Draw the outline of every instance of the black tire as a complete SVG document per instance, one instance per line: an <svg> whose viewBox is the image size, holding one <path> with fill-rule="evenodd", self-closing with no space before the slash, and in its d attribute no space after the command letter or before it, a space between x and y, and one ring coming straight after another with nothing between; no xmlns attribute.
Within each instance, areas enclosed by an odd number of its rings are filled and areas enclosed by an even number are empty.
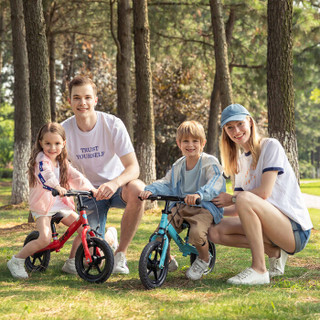
<svg viewBox="0 0 320 320"><path fill-rule="evenodd" d="M26 270L30 272L39 271L41 272L46 270L49 264L50 258L50 250L45 250L47 251L40 252L26 258L25 262ZM39 231L32 231L26 238L24 242L24 246L29 242L39 238Z"/></svg>
<svg viewBox="0 0 320 320"><path fill-rule="evenodd" d="M162 252L162 246L161 242L157 241L152 241L147 244L143 250L139 262L139 273L140 279L142 283L146 289L153 289L159 287L163 284L166 279L168 271L168 256L166 256L164 267L163 269L159 269L160 260Z"/></svg>
<svg viewBox="0 0 320 320"><path fill-rule="evenodd" d="M216 253L215 244L210 241L209 242L209 253L211 257L210 263L208 268L206 272L204 272L204 275L211 273L215 265L216 257ZM196 260L197 256L196 254L192 253L191 252L190 259L190 263L192 266L192 263Z"/></svg>
<svg viewBox="0 0 320 320"><path fill-rule="evenodd" d="M89 250L91 253L92 263L88 264L86 261L83 246L81 243L76 253L75 260L76 269L80 277L85 280L89 282L96 283L101 283L106 281L110 276L112 272L114 263L114 258L112 250L106 241L96 237L92 237L87 240Z"/></svg>

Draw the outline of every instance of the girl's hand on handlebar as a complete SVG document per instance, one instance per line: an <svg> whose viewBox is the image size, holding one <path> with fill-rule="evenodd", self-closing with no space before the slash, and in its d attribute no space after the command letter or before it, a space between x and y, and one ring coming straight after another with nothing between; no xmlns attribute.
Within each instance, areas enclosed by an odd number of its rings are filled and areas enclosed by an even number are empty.
<svg viewBox="0 0 320 320"><path fill-rule="evenodd" d="M184 199L184 202L188 205L194 205L196 204L196 200L200 198L200 195L198 194L191 194L187 195Z"/></svg>
<svg viewBox="0 0 320 320"><path fill-rule="evenodd" d="M139 195L139 197L143 200L147 199L152 193L149 191L142 191Z"/></svg>
<svg viewBox="0 0 320 320"><path fill-rule="evenodd" d="M59 186L57 186L53 189L56 189L60 196L61 197L62 197L67 193L67 189L64 188L58 185Z"/></svg>

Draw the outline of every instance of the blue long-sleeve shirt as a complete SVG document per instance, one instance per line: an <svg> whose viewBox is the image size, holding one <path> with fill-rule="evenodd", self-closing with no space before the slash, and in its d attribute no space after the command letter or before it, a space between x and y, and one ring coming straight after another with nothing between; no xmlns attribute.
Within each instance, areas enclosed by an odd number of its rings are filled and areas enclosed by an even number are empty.
<svg viewBox="0 0 320 320"><path fill-rule="evenodd" d="M226 192L226 186L222 168L218 160L214 156L204 153L202 153L196 165L193 170L196 169L196 172L193 172L193 176L196 178L191 185L184 185L187 179L185 175L186 171L186 157L182 157L175 162L172 167L167 173L166 176L145 187L145 190L157 195L170 195L184 197L188 194L194 194L196 193L200 195L201 202L201 206L209 211L213 215L214 221L217 225L221 220L223 215L223 208L218 208L210 201L215 197L222 192ZM171 203L171 209L175 204L176 203ZM187 188L188 193L184 192Z"/></svg>

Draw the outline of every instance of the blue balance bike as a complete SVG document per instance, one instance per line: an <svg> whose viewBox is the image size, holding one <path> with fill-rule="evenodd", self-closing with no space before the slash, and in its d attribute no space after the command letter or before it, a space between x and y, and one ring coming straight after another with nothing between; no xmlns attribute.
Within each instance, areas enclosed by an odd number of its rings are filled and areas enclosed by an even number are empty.
<svg viewBox="0 0 320 320"><path fill-rule="evenodd" d="M183 241L168 219L168 215L171 213L170 208L170 201L184 203L184 198L174 196L154 195L150 195L147 200L155 201L156 200L161 200L165 201L165 206L162 212L160 224L158 230L150 236L149 243L144 248L141 254L139 262L139 275L142 283L146 289L153 289L162 286L166 279L168 271L169 257L169 237L176 243L183 256L187 256L190 255L190 263L192 264L195 260L198 254L197 249L192 245L188 243L189 231L190 226L187 222L183 222L182 227L183 229L187 229L187 235ZM216 257L216 251L214 243L209 240L209 249L210 261L208 269L205 273L206 274L210 273L214 268Z"/></svg>

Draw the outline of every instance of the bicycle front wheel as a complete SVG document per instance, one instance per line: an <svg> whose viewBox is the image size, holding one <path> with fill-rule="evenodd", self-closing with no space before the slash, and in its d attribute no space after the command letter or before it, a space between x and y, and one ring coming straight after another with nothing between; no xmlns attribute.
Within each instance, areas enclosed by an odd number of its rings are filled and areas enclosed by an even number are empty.
<svg viewBox="0 0 320 320"><path fill-rule="evenodd" d="M166 256L164 267L163 269L159 269L160 260L162 252L162 247L161 242L157 241L152 241L147 244L141 254L139 262L139 273L140 279L142 283L146 289L153 289L159 287L163 284L166 279L168 271L168 256Z"/></svg>
<svg viewBox="0 0 320 320"><path fill-rule="evenodd" d="M80 277L85 280L94 283L101 283L106 281L110 276L112 272L114 263L114 258L112 250L106 241L96 237L92 237L87 240L89 250L91 255L92 260L91 264L86 262L83 244L80 245L76 252L75 261L76 269Z"/></svg>

